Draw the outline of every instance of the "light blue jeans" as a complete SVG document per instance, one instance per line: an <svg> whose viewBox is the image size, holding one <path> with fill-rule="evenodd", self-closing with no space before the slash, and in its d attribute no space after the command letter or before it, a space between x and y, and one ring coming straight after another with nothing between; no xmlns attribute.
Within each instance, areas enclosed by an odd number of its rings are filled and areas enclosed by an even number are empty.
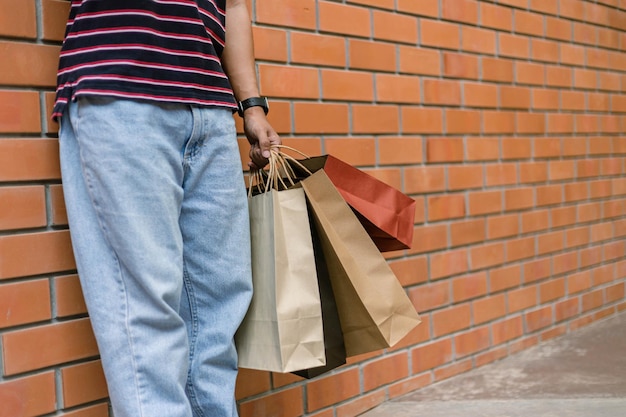
<svg viewBox="0 0 626 417"><path fill-rule="evenodd" d="M230 110L93 97L83 97L70 104L61 121L60 148L63 184L73 246L84 295L100 351L114 414L118 417L232 417L237 415L234 394L237 360L233 337L248 308L251 296L250 245L247 201L234 124Z"/></svg>

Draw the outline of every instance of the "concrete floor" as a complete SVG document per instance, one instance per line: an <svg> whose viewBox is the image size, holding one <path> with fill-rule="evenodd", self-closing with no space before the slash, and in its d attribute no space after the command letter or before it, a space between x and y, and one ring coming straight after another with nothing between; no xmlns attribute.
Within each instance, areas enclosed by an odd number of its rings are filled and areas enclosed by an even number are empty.
<svg viewBox="0 0 626 417"><path fill-rule="evenodd" d="M389 402L361 415L363 417L626 417L626 314L622 313L572 333L544 343L503 360L430 386Z"/></svg>

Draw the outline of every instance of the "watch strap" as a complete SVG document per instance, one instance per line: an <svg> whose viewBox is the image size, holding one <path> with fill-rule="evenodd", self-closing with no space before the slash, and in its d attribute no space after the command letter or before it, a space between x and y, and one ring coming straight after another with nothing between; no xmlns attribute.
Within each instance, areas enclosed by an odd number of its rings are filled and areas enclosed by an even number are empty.
<svg viewBox="0 0 626 417"><path fill-rule="evenodd" d="M262 107L266 115L268 114L269 110L269 105L268 101L266 97L252 97L239 102L238 103L238 113L240 117L243 117L243 114L246 109L257 106Z"/></svg>

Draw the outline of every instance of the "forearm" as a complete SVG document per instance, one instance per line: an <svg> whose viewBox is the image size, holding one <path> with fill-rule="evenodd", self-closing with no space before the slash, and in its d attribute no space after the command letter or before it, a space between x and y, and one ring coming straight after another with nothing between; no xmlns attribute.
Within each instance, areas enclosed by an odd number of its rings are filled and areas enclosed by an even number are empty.
<svg viewBox="0 0 626 417"><path fill-rule="evenodd" d="M226 5L226 45L222 57L222 64L230 82L237 100L241 101L251 97L258 97L259 93L256 75L251 23L245 0L227 0Z"/></svg>

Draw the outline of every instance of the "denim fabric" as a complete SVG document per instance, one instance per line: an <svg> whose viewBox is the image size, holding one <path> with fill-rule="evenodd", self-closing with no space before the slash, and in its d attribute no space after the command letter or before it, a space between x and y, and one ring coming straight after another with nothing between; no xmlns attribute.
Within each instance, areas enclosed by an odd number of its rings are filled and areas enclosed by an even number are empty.
<svg viewBox="0 0 626 417"><path fill-rule="evenodd" d="M232 417L237 415L234 394L237 360L233 337L249 305L251 292L249 225L246 196L234 124L230 110L84 96L71 103L61 120L60 145L63 184L73 246L84 295L100 351L115 417Z"/></svg>

